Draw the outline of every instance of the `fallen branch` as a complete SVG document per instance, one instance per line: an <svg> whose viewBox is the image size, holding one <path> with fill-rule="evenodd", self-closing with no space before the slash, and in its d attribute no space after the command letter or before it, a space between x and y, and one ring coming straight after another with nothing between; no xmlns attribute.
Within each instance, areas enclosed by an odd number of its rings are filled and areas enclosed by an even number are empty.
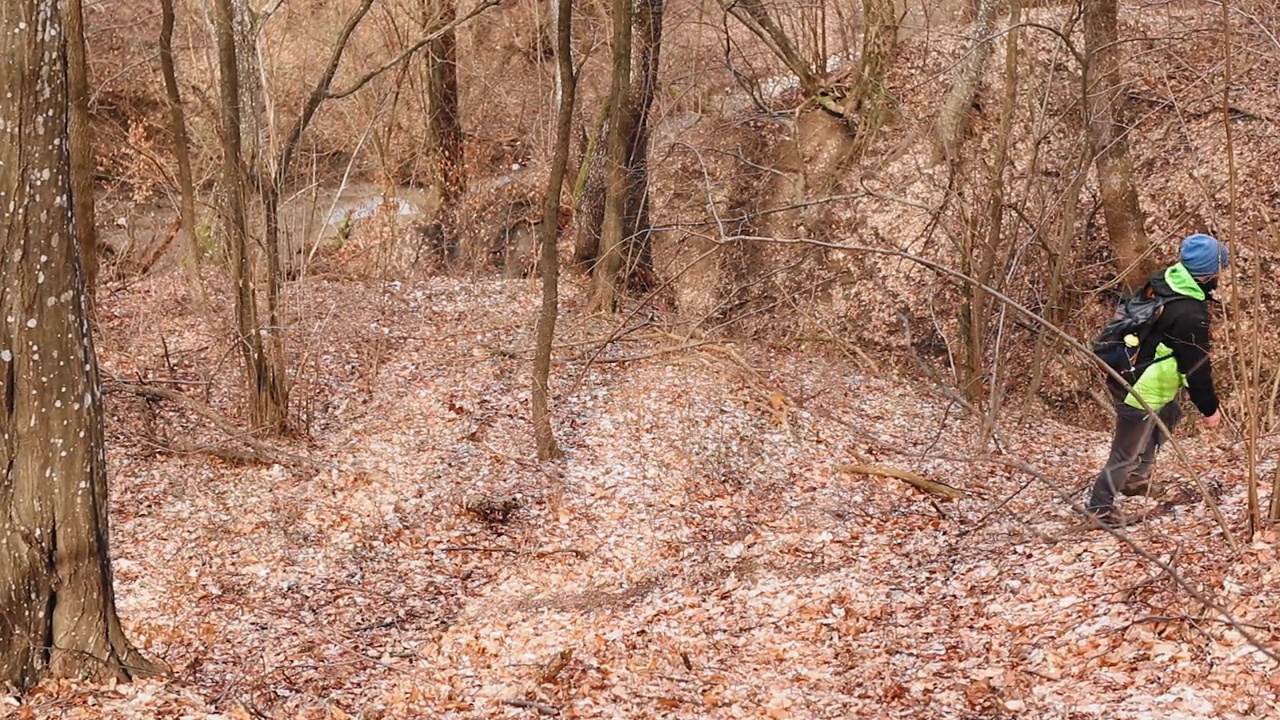
<svg viewBox="0 0 1280 720"><path fill-rule="evenodd" d="M839 465L836 469L841 472L889 477L902 480L924 491L950 499L964 498L964 492L945 484L930 480L912 472L893 468L871 465Z"/></svg>
<svg viewBox="0 0 1280 720"><path fill-rule="evenodd" d="M478 546L446 546L437 549L442 552L498 552L512 554L518 554L520 551L512 548L498 547L494 546L490 547Z"/></svg>
<svg viewBox="0 0 1280 720"><path fill-rule="evenodd" d="M521 708L532 709L543 715L552 716L557 716L560 712L557 707L543 703L516 698L504 699L503 703L510 706Z"/></svg>
<svg viewBox="0 0 1280 720"><path fill-rule="evenodd" d="M237 440L251 449L242 455L237 453L235 458L242 461L249 460L267 464L276 464L306 467L314 469L331 468L331 464L283 451L267 443L248 436L232 422L205 404L179 391L147 384L135 383L116 380L102 384L105 391L123 390L148 399L170 401L208 420L216 429L229 437ZM183 447L178 452L198 452L205 449ZM211 454L225 456L228 452L225 448Z"/></svg>

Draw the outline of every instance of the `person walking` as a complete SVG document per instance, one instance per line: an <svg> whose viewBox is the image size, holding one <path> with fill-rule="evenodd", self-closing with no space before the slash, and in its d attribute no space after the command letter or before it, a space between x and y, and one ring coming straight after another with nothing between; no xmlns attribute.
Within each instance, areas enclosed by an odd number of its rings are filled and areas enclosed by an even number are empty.
<svg viewBox="0 0 1280 720"><path fill-rule="evenodd" d="M1177 398L1183 387L1210 429L1220 424L1219 400L1215 390L1209 354L1210 340L1208 298L1217 286L1219 273L1228 265L1228 249L1210 235L1196 233L1181 242L1179 262L1153 274L1148 282L1152 291L1163 298L1165 304L1138 347L1132 393L1108 375L1107 384L1113 398L1116 416L1110 452L1106 464L1095 478L1086 509L1095 520L1108 527L1124 526L1128 519L1114 507L1117 493L1127 496L1160 495L1165 489L1153 479L1154 459L1159 448L1167 438L1138 399L1144 400L1172 433L1182 414Z"/></svg>

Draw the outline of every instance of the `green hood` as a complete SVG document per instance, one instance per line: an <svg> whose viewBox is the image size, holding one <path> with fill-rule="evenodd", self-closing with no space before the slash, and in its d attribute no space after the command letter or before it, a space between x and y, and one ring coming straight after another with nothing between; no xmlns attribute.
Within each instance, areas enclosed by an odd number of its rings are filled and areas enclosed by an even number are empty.
<svg viewBox="0 0 1280 720"><path fill-rule="evenodd" d="M1164 274L1164 279L1170 289L1177 293L1203 302L1206 298L1204 291L1182 263L1178 263L1169 267Z"/></svg>

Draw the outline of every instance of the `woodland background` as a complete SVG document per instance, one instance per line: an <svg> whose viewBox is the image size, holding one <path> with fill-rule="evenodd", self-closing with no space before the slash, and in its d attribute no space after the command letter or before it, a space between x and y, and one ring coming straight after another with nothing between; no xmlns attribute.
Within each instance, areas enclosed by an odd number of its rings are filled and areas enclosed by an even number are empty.
<svg viewBox="0 0 1280 720"><path fill-rule="evenodd" d="M235 42L219 46L211 4L98 1L84 4L95 191L98 341L106 386L117 594L128 634L174 675L110 689L53 681L11 706L21 716L499 717L557 713L574 717L1264 717L1273 711L1274 533L1280 339L1274 327L1280 208L1280 16L1271 2L1054 3L613 1L571 3L575 89L562 194L552 193L558 103L565 95L552 5L512 0L465 5L423 0L234 2ZM1228 421L1222 433L1181 432L1183 451L1162 466L1184 489L1131 535L1058 536L1105 451L1110 417L1096 369L1048 325L1086 341L1132 284L1196 231L1230 242L1234 263L1215 305L1215 367ZM554 453L528 423L540 346ZM560 291L555 338L534 335L549 283ZM240 118L224 103L227 48L240 63ZM540 275L539 234L554 230L560 277ZM161 39L171 18L173 77L166 87ZM182 97L186 142L174 131L173 91ZM227 165L229 126L243 137L238 163Z"/></svg>

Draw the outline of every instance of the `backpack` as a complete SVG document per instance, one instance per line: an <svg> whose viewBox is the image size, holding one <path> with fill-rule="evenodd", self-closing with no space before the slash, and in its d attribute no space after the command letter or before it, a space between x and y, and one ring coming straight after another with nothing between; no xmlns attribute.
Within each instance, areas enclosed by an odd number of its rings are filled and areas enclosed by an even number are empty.
<svg viewBox="0 0 1280 720"><path fill-rule="evenodd" d="M1178 297L1157 294L1151 284L1147 284L1136 293L1123 299L1119 304L1115 313L1092 342L1091 349L1100 362L1114 370L1131 385L1135 383L1139 374L1137 363L1138 356L1154 325L1161 315L1167 302Z"/></svg>

